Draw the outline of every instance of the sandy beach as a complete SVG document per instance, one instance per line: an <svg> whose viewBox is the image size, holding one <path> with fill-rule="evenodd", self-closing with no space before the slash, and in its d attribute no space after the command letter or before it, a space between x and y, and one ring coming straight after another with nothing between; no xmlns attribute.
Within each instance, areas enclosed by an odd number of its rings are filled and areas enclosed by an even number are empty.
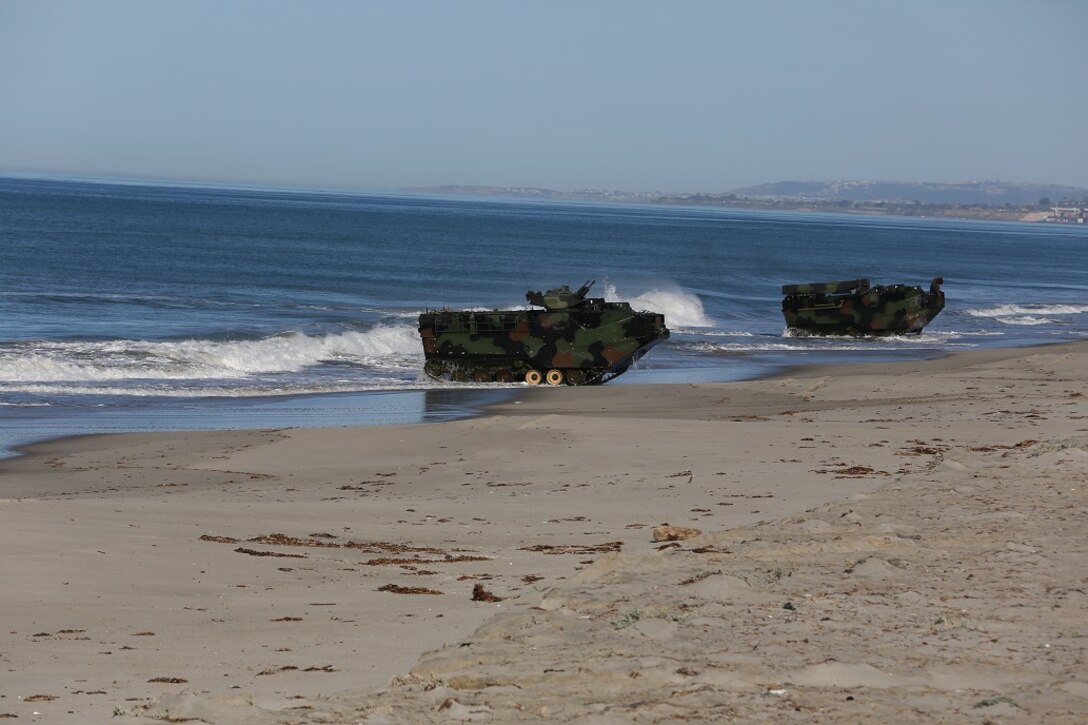
<svg viewBox="0 0 1088 725"><path fill-rule="evenodd" d="M21 458L0 462L0 612L0 717L16 722L401 723L436 722L1085 722L1088 712L1088 341L1033 348L970 351L933 361L806 368L775 378L741 383L613 386L528 390L477 419L415 426L93 436L35 444ZM700 532L689 539L654 541L665 525Z"/></svg>

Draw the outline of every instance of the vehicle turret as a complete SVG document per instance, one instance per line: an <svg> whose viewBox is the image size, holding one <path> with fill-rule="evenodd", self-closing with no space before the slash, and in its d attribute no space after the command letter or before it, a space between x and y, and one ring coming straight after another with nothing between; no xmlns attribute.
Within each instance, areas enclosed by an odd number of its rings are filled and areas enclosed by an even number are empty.
<svg viewBox="0 0 1088 725"><path fill-rule="evenodd" d="M557 288L550 289L543 293L529 290L526 294L526 299L532 305L544 307L549 310L571 309L582 305L586 300L586 295L595 281L589 281L576 291L571 291L568 285L563 285Z"/></svg>

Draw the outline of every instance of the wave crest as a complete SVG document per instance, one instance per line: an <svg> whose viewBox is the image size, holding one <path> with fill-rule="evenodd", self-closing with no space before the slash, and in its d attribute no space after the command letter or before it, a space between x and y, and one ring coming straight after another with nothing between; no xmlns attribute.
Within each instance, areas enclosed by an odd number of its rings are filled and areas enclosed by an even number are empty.
<svg viewBox="0 0 1088 725"><path fill-rule="evenodd" d="M1043 317L1035 317L1028 315L1020 315L1022 316L999 317L995 318L997 322L1008 325L1027 326L1034 326L1050 324L1055 324L1059 321Z"/></svg>
<svg viewBox="0 0 1088 725"><path fill-rule="evenodd" d="M625 298L619 295L614 285L608 284L605 291L605 298L610 301L627 300L634 309L659 313L664 315L666 324L671 328L692 327L713 327L714 323L706 314L701 300L695 295L679 289L668 289L654 288L633 298Z"/></svg>
<svg viewBox="0 0 1088 725"><path fill-rule="evenodd" d="M322 363L337 362L368 366L416 367L421 352L415 328L405 326L379 326L368 330L325 335L309 335L297 332L287 332L257 340L228 341L196 340L161 342L126 340L99 342L40 342L18 343L0 350L0 384L35 382L96 382L157 379L162 380L232 379L261 374L294 373Z"/></svg>
<svg viewBox="0 0 1088 725"><path fill-rule="evenodd" d="M1052 304L1006 304L988 308L977 308L964 310L965 314L975 317L998 318L1014 318L1019 316L1072 315L1088 312L1088 305Z"/></svg>

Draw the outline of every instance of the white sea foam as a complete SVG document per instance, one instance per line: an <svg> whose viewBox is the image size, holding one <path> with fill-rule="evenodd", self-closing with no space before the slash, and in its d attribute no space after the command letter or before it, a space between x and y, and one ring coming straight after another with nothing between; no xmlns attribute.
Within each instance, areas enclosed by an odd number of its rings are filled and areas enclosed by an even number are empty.
<svg viewBox="0 0 1088 725"><path fill-rule="evenodd" d="M714 323L705 313L702 301L695 295L679 289L667 289L655 288L632 298L619 295L614 285L608 284L603 297L610 301L627 300L634 309L654 312L664 314L666 325L673 329L695 327L713 327Z"/></svg>
<svg viewBox="0 0 1088 725"><path fill-rule="evenodd" d="M865 346L861 349L869 349L874 345L897 346L928 346L939 345L959 337L964 333L945 331L928 331L919 334L905 335L864 335L860 336L840 335L815 335L791 328L785 328L782 333L782 337L805 342L811 345L836 346L841 344L857 342Z"/></svg>
<svg viewBox="0 0 1088 725"><path fill-rule="evenodd" d="M698 335L708 337L726 337L730 338L739 337L755 337L756 333L746 331L728 330L707 330L703 329L691 330L683 328L673 328L673 332L691 332Z"/></svg>
<svg viewBox="0 0 1088 725"><path fill-rule="evenodd" d="M128 340L100 342L63 342L19 343L0 350L0 384L27 383L82 382L86 383L149 380L229 380L260 374L293 373L322 363L333 362L396 369L405 369L418 366L421 355L417 331L407 326L379 326L367 331L322 335L311 335L289 332L257 340L237 341L192 340L163 342Z"/></svg>
<svg viewBox="0 0 1088 725"><path fill-rule="evenodd" d="M727 342L719 340L724 336L714 332L696 334L702 339L688 343L681 343L676 346L704 353L796 352L813 352L857 350L870 352L899 349L955 348L974 347L972 343L954 342L963 335L957 332L945 331L926 332L915 335L863 336L817 336L804 334L785 328L780 337L760 336L747 336L761 339Z"/></svg>
<svg viewBox="0 0 1088 725"><path fill-rule="evenodd" d="M773 343L769 342L755 343L730 343L698 342L690 345L689 348L699 352L713 353L722 352L759 352L782 351L792 351L802 349L799 345L786 343Z"/></svg>
<svg viewBox="0 0 1088 725"><path fill-rule="evenodd" d="M1059 304L1054 305L1040 304L1006 304L990 308L976 308L964 310L965 314L975 317L1014 319L1019 316L1062 315L1073 315L1088 312L1088 305L1081 305ZM1045 323L1032 323L1036 324L1047 324Z"/></svg>
<svg viewBox="0 0 1088 725"><path fill-rule="evenodd" d="M931 348L938 349L965 348L975 346L968 343L951 343L949 339L910 337L878 338L824 337L791 338L784 335L781 342L742 342L726 343L709 341L690 343L687 347L697 352L715 354L728 354L770 352L823 352L856 351L880 352L892 349L920 349Z"/></svg>
<svg viewBox="0 0 1088 725"><path fill-rule="evenodd" d="M1001 317L995 318L997 322L1008 325L1029 326L1034 326L1050 324L1054 324L1058 321L1043 317L1035 317L1028 315L1021 316Z"/></svg>

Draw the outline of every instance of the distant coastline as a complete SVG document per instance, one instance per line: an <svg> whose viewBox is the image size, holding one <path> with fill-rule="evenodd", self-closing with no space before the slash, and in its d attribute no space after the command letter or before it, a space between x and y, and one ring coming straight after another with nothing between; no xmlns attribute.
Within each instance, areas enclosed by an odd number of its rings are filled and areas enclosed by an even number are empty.
<svg viewBox="0 0 1088 725"><path fill-rule="evenodd" d="M929 183L875 182L780 182L719 193L628 192L587 189L566 191L532 187L508 187L473 185L451 185L401 188L402 193L448 196L481 196L529 200L665 205L857 214L875 216L886 215L1026 222L1084 223L1088 212L1088 189L1056 185L1014 184L999 182Z"/></svg>
<svg viewBox="0 0 1088 725"><path fill-rule="evenodd" d="M400 194L430 196L503 198L522 200L582 202L605 204L636 204L822 213L1075 224L1088 226L1088 188L1049 184L1019 184L993 181L956 183L843 181L819 182L776 182L719 193L599 190L595 189L557 190L538 187L508 187L484 185L448 185L371 189L340 188L317 186L281 186L250 182L172 179L82 176L0 171L0 181L54 182L151 187L236 190L270 193L356 194Z"/></svg>

